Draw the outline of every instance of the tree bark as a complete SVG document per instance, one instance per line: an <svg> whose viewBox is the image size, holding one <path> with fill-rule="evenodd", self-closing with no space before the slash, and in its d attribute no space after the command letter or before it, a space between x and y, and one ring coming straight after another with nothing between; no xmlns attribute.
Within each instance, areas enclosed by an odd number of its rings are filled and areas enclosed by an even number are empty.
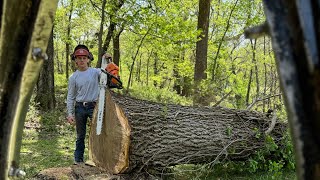
<svg viewBox="0 0 320 180"><path fill-rule="evenodd" d="M250 96L251 86L252 81L253 71L254 70L250 69L249 78L249 79L247 87L246 100L245 104L246 102L246 107L250 106L249 105Z"/></svg>
<svg viewBox="0 0 320 180"><path fill-rule="evenodd" d="M288 114L289 121L296 158L297 179L305 180L312 179L319 179L320 175L320 138L319 134L320 126L320 88L319 47L319 40L318 36L319 28L319 6L318 1L296 1L294 2L286 0L272 1L264 0L264 8L268 25L270 30L278 70L280 78L281 87L284 93L284 98Z"/></svg>
<svg viewBox="0 0 320 180"><path fill-rule="evenodd" d="M44 61L43 68L40 73L39 78L37 83L37 87L36 102L38 102L41 108L41 110L46 111L51 110L55 108L55 101L54 80L54 65L53 61L54 57L54 52L53 35L53 31L52 31L49 39L47 51L48 59L47 61Z"/></svg>
<svg viewBox="0 0 320 180"><path fill-rule="evenodd" d="M106 0L104 0L102 1L101 12L101 17L100 28L98 36L98 63L101 58L102 58L102 54L106 52L103 52L102 46L103 40L102 42L103 32L104 30L103 29L105 18L105 10ZM100 63L98 67L101 67L101 61Z"/></svg>
<svg viewBox="0 0 320 180"><path fill-rule="evenodd" d="M53 51L56 52L55 55L56 57L55 58L57 62L56 63L56 67L57 71L59 74L63 74L64 70L63 72L63 65L61 60L59 56L59 46L56 46L56 49ZM62 56L60 57L63 57L63 53Z"/></svg>
<svg viewBox="0 0 320 180"><path fill-rule="evenodd" d="M258 138L257 134L263 134L268 129L270 122L270 118L267 118L265 114L261 114L254 112L216 107L212 108L200 107L192 107L168 104L162 104L131 98L107 91L106 94L106 106L102 134L98 136L96 134L96 111L95 111L91 128L89 148L90 156L95 164L111 173L138 173L145 169L164 169L170 166L181 164L215 163L218 159L227 158L233 160L244 160L257 150L264 148L265 144L263 135ZM277 123L270 135L274 138L276 143L281 139L283 132L287 129L285 124Z"/></svg>
<svg viewBox="0 0 320 180"><path fill-rule="evenodd" d="M148 55L147 63L146 72L146 84L148 87L149 83L149 73L150 59L153 54L153 50L151 50L151 51Z"/></svg>
<svg viewBox="0 0 320 180"><path fill-rule="evenodd" d="M174 81L173 90L179 95L183 94L182 93L182 78L177 69L177 63L174 64L173 73ZM178 56L177 58L179 58Z"/></svg>
<svg viewBox="0 0 320 180"><path fill-rule="evenodd" d="M257 40L255 39L253 44L252 46L252 50L253 62L255 66L255 70L256 86L256 97L257 99L260 95L260 86L259 75L259 71L257 63L256 54L256 48Z"/></svg>
<svg viewBox="0 0 320 180"><path fill-rule="evenodd" d="M120 36L124 29L124 26L122 25L119 30L113 37L113 62L120 67Z"/></svg>
<svg viewBox="0 0 320 180"><path fill-rule="evenodd" d="M208 38L208 28L209 24L210 6L210 0L199 0L199 7L198 24L197 29L202 31L199 37L197 38L201 39L196 43L196 57L194 75L194 88L195 94L193 100L193 104L198 104L207 105L206 101L204 101L205 97L200 92L200 85L201 81L207 78L206 72L205 72L207 68L207 60Z"/></svg>
<svg viewBox="0 0 320 180"><path fill-rule="evenodd" d="M7 179L9 174L10 177L19 175L9 173L10 169L14 171L19 170L19 159L21 142L24 122L28 107L29 102L41 68L43 63L44 58L43 54L46 50L49 36L52 29L52 23L54 18L57 1L53 0L47 1L43 0L34 1L28 0L24 1L12 0L0 1L2 9L2 18L6 22L1 24L0 45L1 49L0 54L0 115L1 119L0 124L0 141L1 145L0 150L0 179Z"/></svg>
<svg viewBox="0 0 320 180"><path fill-rule="evenodd" d="M266 96L267 88L268 77L267 76L267 66L265 61L266 53L266 39L267 38L263 37L263 60L264 64L263 62L264 68L264 85L263 94L264 98ZM263 103L262 108L263 112L266 112L266 103L264 100Z"/></svg>
<svg viewBox="0 0 320 180"><path fill-rule="evenodd" d="M69 11L68 22L66 38L67 40L65 44L66 52L66 80L70 79L69 78L69 71L70 53L71 55L70 50L70 41L71 37L70 39L71 29L71 20L73 12L73 8L74 4L73 5L73 0L70 1L71 5L69 6L71 6ZM74 69L73 66L72 69Z"/></svg>
<svg viewBox="0 0 320 180"><path fill-rule="evenodd" d="M160 71L158 66L159 66L160 63L159 60L160 62L157 52L155 52L154 55L153 71L153 72L155 76L159 74ZM155 88L158 84L156 80L153 81L153 85Z"/></svg>

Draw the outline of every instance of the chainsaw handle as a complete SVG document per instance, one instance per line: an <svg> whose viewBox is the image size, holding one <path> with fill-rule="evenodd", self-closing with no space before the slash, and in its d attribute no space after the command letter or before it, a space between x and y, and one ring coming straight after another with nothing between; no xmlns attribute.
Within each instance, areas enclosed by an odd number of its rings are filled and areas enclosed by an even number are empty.
<svg viewBox="0 0 320 180"><path fill-rule="evenodd" d="M115 78L118 82L119 84L117 88L120 89L122 89L123 88L122 83L122 81L117 77L112 74L111 74L105 70L106 69L101 68L101 72L102 72L108 75L108 77L110 77ZM110 78L108 78L109 83L110 82Z"/></svg>

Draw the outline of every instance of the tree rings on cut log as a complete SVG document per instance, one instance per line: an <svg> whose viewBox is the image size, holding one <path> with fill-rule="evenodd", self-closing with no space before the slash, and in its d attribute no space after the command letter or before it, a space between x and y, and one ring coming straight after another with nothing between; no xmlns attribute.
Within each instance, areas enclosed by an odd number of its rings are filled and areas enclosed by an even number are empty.
<svg viewBox="0 0 320 180"><path fill-rule="evenodd" d="M89 142L89 159L97 166L104 169L113 174L123 173L129 166L129 154L130 134L131 130L127 120L122 109L117 106L113 101L111 97L110 92L107 90L105 94L106 100L105 98L104 118L103 116L102 130L100 135L97 135L96 131L97 121L97 114L98 108L95 109L92 120Z"/></svg>

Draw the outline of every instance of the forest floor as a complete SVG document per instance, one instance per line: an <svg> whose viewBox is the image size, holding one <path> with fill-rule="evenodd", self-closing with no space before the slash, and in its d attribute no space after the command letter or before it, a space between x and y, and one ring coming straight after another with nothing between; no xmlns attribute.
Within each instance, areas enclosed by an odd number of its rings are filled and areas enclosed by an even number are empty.
<svg viewBox="0 0 320 180"><path fill-rule="evenodd" d="M35 107L36 105L31 104L26 119L22 142L20 162L20 167L25 171L27 175L20 179L49 179L50 175L56 179L122 179L121 176L113 176L94 167L83 164L79 166L73 165L73 154L76 136L75 127L66 123L65 116L65 105L61 104L52 112L44 113L38 111ZM164 176L163 179L176 180L193 180L220 179L218 180L236 179L240 180L245 179L259 180L272 179L296 179L295 172L291 171L290 172L284 171L276 174L269 172L257 172L253 173L243 172L243 173L227 171L213 170L200 165L182 165L174 167L169 176ZM87 159L88 152L86 148L85 154ZM44 174L47 176L42 176Z"/></svg>

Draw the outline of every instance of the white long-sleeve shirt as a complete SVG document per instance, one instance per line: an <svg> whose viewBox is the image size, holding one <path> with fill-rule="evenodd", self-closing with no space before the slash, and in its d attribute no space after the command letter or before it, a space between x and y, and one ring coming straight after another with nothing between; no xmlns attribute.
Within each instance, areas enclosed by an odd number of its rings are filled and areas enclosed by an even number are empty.
<svg viewBox="0 0 320 180"><path fill-rule="evenodd" d="M74 108L75 102L92 102L97 101L99 93L99 79L101 71L101 70L97 68L93 68L89 67L86 71L81 71L77 70L70 76L68 85L67 106L68 116L74 115Z"/></svg>

